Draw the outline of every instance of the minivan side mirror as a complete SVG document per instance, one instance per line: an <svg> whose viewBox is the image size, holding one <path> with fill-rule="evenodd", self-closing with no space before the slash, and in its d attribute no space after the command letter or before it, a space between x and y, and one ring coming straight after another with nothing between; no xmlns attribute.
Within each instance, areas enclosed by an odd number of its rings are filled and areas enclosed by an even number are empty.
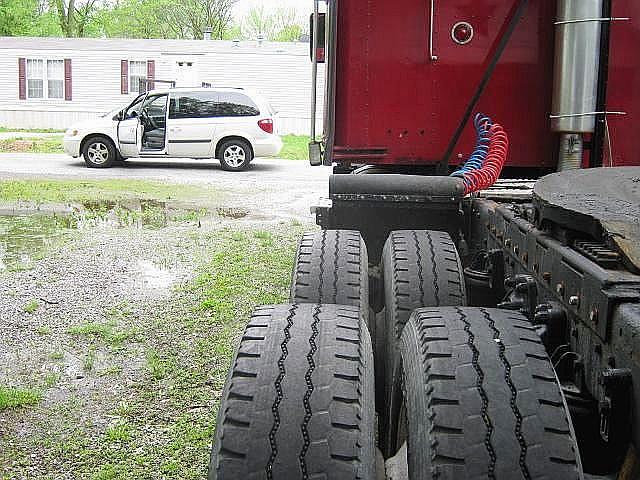
<svg viewBox="0 0 640 480"><path fill-rule="evenodd" d="M325 63L325 25L326 13L318 13L318 31L316 37L314 30L314 14L311 14L310 19L310 57L313 62L313 51L315 47L317 63Z"/></svg>

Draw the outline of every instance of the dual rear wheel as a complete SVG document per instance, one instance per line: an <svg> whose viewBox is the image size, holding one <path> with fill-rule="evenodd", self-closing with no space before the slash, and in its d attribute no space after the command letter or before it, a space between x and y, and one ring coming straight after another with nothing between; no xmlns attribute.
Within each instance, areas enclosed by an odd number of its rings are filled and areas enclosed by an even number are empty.
<svg viewBox="0 0 640 480"><path fill-rule="evenodd" d="M293 272L289 305L257 308L236 353L222 398L209 471L209 479L265 478L270 479L308 478L349 479L583 478L575 438L560 387L541 341L526 318L513 312L466 307L462 267L453 241L447 233L423 231L393 231L386 242L382 260L385 310L375 315L369 307L369 270L366 246L358 231L324 231L306 234L299 245ZM383 451L386 465L379 460Z"/></svg>

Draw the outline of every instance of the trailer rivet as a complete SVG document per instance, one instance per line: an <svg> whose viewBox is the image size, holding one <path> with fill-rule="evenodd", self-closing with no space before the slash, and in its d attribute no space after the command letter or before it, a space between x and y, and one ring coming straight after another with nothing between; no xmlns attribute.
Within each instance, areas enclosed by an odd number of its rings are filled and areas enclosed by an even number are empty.
<svg viewBox="0 0 640 480"><path fill-rule="evenodd" d="M579 304L579 296L575 295L569 298L569 304L573 306L578 306Z"/></svg>
<svg viewBox="0 0 640 480"><path fill-rule="evenodd" d="M556 286L556 290L557 294L563 297L565 289L563 284L562 283L558 283Z"/></svg>

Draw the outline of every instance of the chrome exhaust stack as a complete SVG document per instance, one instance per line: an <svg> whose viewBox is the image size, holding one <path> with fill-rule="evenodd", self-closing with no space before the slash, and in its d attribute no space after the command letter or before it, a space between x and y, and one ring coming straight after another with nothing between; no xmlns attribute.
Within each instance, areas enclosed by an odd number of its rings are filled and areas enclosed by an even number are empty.
<svg viewBox="0 0 640 480"><path fill-rule="evenodd" d="M558 170L578 169L582 166L583 135L595 132L599 73L601 29L603 21L610 20L602 18L603 0L557 0L557 8L553 102L551 125L553 131L561 134Z"/></svg>

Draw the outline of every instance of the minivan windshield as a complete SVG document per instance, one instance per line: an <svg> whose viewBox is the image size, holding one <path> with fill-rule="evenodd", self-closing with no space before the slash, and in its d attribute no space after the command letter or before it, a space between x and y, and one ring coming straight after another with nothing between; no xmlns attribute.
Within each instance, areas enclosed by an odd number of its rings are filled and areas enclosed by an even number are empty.
<svg viewBox="0 0 640 480"><path fill-rule="evenodd" d="M118 108L106 113L100 116L103 118L116 116L115 115L126 110L128 113L133 107L138 106L136 113L139 113L139 104L144 98L146 94L142 94L137 97L132 102L122 105ZM123 118L132 118L126 116Z"/></svg>

